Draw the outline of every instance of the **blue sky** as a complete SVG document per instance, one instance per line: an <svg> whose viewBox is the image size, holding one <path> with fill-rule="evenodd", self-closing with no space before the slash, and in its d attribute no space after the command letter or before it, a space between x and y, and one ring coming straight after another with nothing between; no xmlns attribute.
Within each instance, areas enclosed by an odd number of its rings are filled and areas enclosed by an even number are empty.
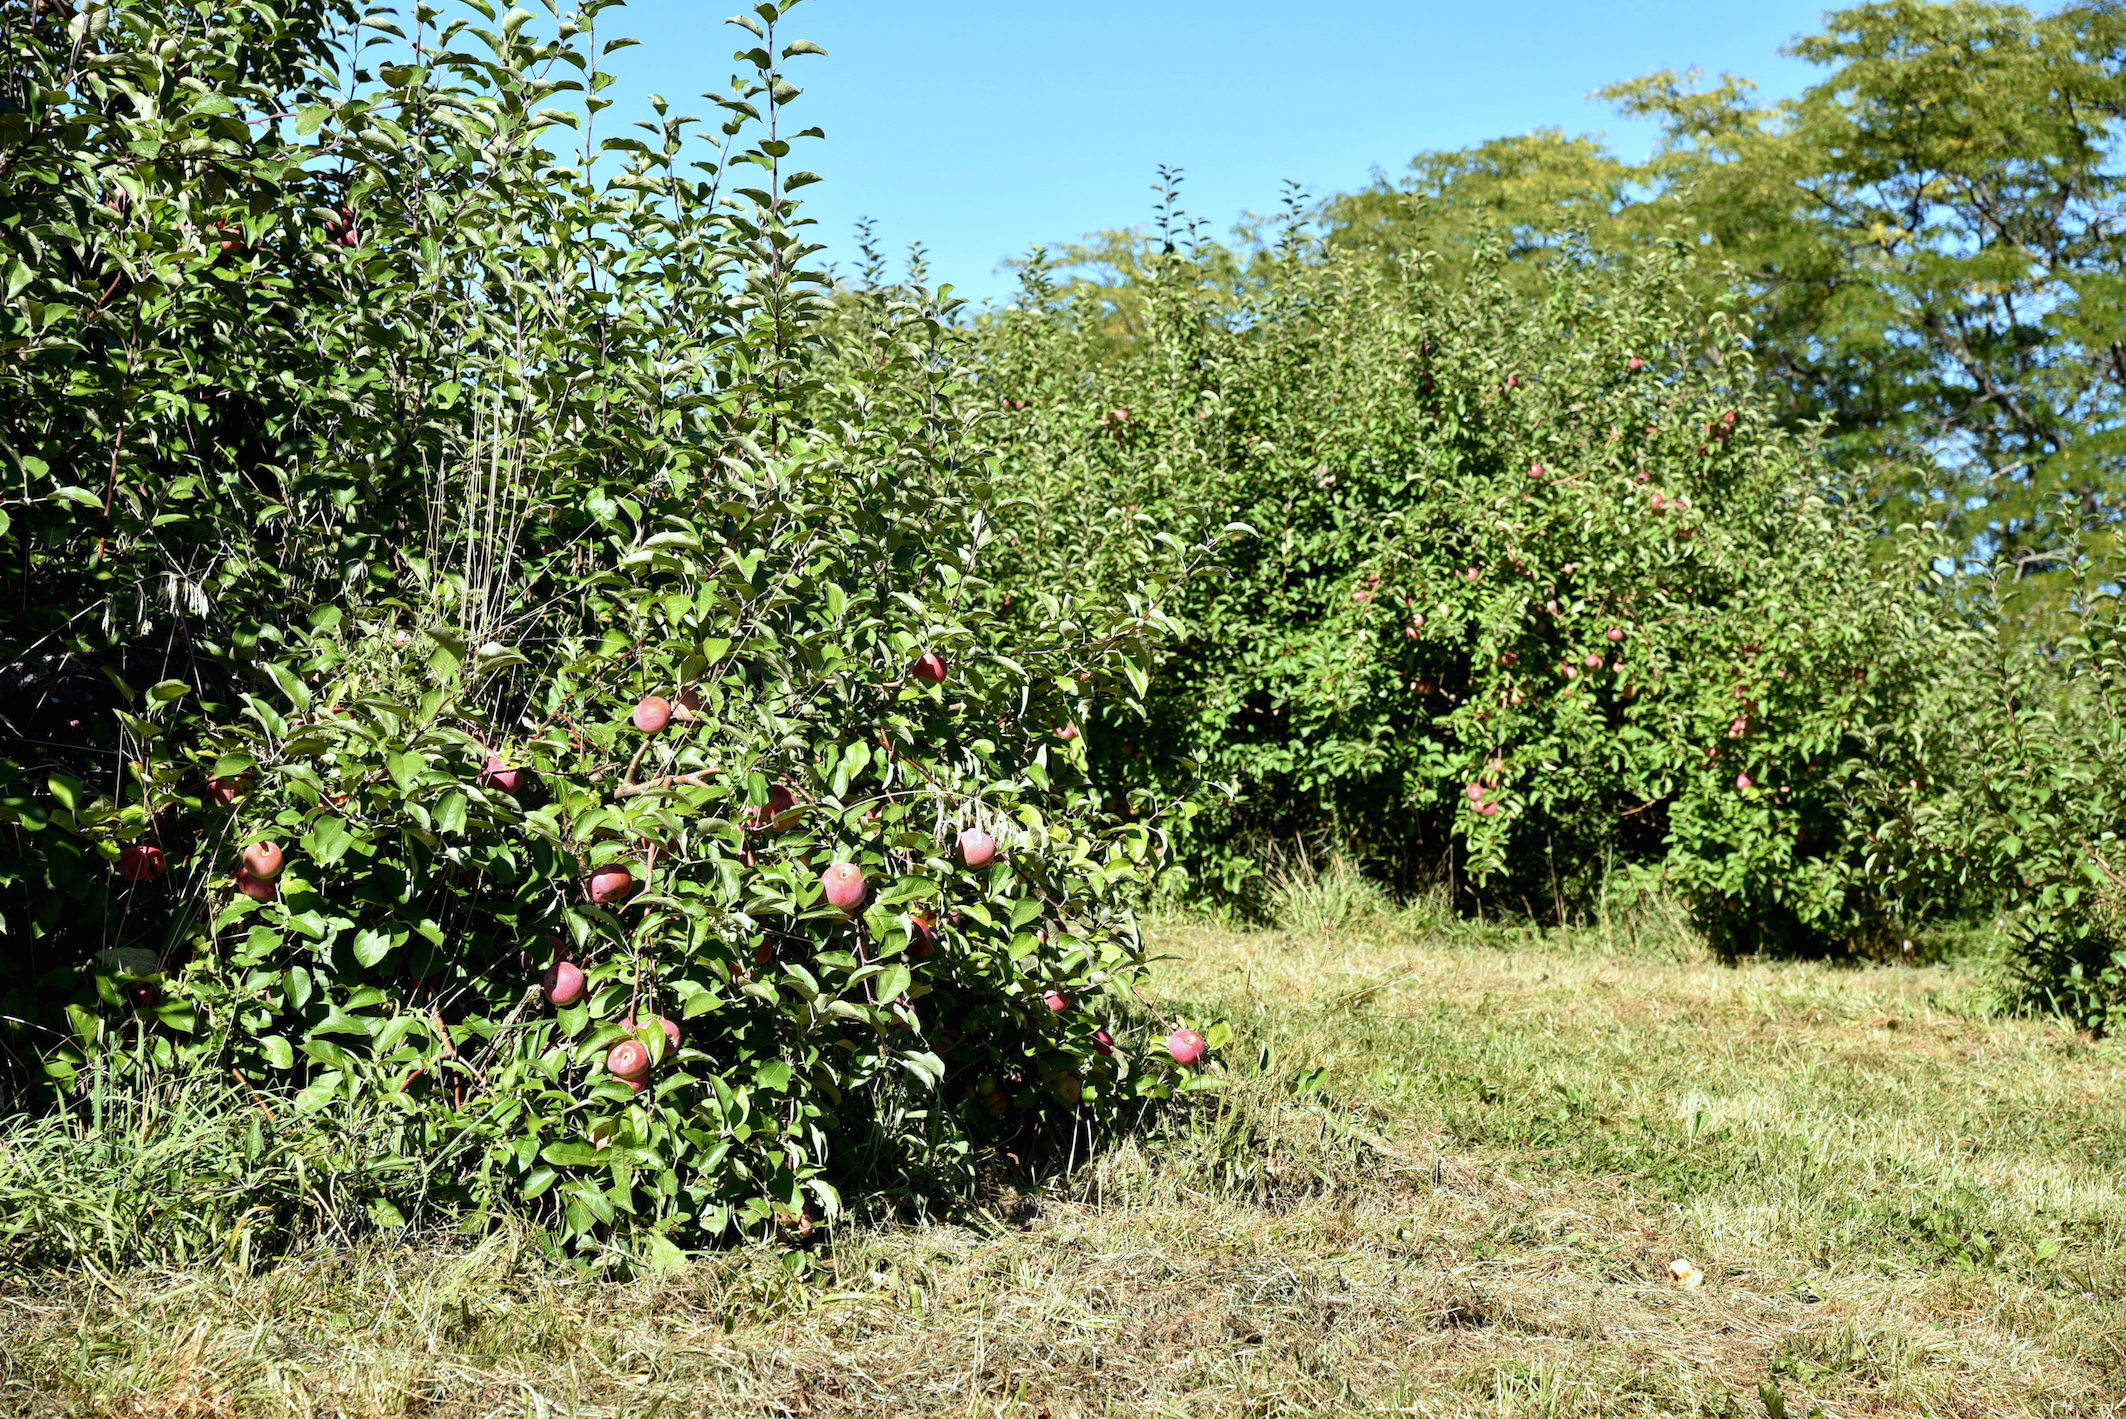
<svg viewBox="0 0 2126 1419"><path fill-rule="evenodd" d="M785 23L831 52L792 67L805 92L792 116L825 129L830 140L799 156L827 180L807 190L809 214L842 260L855 219L873 217L890 252L918 239L931 250L933 276L980 300L1010 291L999 262L1032 246L1149 220L1155 165L1165 161L1185 169L1184 205L1222 235L1246 212L1271 210L1287 177L1320 194L1365 185L1376 168L1399 173L1414 153L1547 126L1604 133L1627 156L1643 156L1652 134L1587 96L1601 84L1671 67L1751 76L1768 96L1798 93L1813 71L1777 52L1795 35L1817 31L1824 5L1786 0L1524 0L1514 5L1447 0L1350 0L1334 5L1241 0L808 0ZM720 24L739 0L636 0L601 19L601 38L626 33L646 42L614 56L615 98L660 91L682 112L708 114L685 101L726 81L738 32Z"/></svg>

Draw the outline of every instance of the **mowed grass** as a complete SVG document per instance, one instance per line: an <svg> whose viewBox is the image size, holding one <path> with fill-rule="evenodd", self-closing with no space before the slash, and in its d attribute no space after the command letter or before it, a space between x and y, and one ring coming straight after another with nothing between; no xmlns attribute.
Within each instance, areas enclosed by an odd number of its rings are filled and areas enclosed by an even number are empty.
<svg viewBox="0 0 2126 1419"><path fill-rule="evenodd" d="M674 1278L597 1282L553 1265L520 1238L355 1247L248 1271L62 1276L0 1288L0 1412L40 1416L1323 1415L2100 1415L2126 1402L2126 1126L2120 1048L2044 1020L1993 1016L1979 966L1715 962L1668 922L1544 936L1338 908L1299 934L1165 923L1162 1001L1235 1023L1228 1090L1057 1181L954 1224L845 1229L802 1278L765 1250L707 1257ZM1677 1284L1676 1260L1699 1269L1702 1285Z"/></svg>

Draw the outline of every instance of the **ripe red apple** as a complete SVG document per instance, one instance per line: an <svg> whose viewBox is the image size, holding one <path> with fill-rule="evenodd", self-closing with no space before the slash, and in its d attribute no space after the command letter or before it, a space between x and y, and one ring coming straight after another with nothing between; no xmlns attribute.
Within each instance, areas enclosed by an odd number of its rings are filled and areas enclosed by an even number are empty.
<svg viewBox="0 0 2126 1419"><path fill-rule="evenodd" d="M914 660L909 667L909 673L912 677L934 683L943 683L947 674L946 662L935 651L926 651Z"/></svg>
<svg viewBox="0 0 2126 1419"><path fill-rule="evenodd" d="M833 906L846 914L853 914L863 903L867 891L863 872L856 864L848 862L834 862L821 873L821 880L827 901Z"/></svg>
<svg viewBox="0 0 2126 1419"><path fill-rule="evenodd" d="M207 787L207 797L214 806L225 807L233 803L250 785L248 776L210 778Z"/></svg>
<svg viewBox="0 0 2126 1419"><path fill-rule="evenodd" d="M605 868L593 873L589 881L589 896L594 904L606 905L621 902L633 893L634 881L631 871L625 867L616 865Z"/></svg>
<svg viewBox="0 0 2126 1419"><path fill-rule="evenodd" d="M624 1079L640 1078L647 1073L650 1061L647 1049L638 1041L627 1039L614 1044L606 1056L606 1066L609 1072Z"/></svg>
<svg viewBox="0 0 2126 1419"><path fill-rule="evenodd" d="M1472 782L1466 785L1465 792L1468 799L1473 802L1479 801L1483 798L1485 791L1484 787L1479 783Z"/></svg>
<svg viewBox="0 0 2126 1419"><path fill-rule="evenodd" d="M277 893L273 883L254 876L246 870L240 869L236 875L235 886L240 893L262 902L275 900Z"/></svg>
<svg viewBox="0 0 2126 1419"><path fill-rule="evenodd" d="M747 813L746 826L753 831L779 832L789 825L784 821L795 806L795 797L790 789L780 783L769 786L767 803L750 808Z"/></svg>
<svg viewBox="0 0 2126 1419"><path fill-rule="evenodd" d="M1496 816L1500 810L1500 805L1493 801L1487 801L1478 805L1476 811L1482 816Z"/></svg>
<svg viewBox="0 0 2126 1419"><path fill-rule="evenodd" d="M1105 1056L1112 1056L1114 1049L1114 1042L1109 1032L1103 1028L1099 1028L1094 1031L1092 1038L1093 1045L1097 1052Z"/></svg>
<svg viewBox="0 0 2126 1419"><path fill-rule="evenodd" d="M244 870L257 879L270 882L279 876L284 866L284 855L279 845L269 842L260 842L247 847L242 854L242 865Z"/></svg>
<svg viewBox="0 0 2126 1419"><path fill-rule="evenodd" d="M1626 367L1628 372L1636 372L1644 367L1644 360L1636 356L1632 356L1628 358Z"/></svg>
<svg viewBox="0 0 2126 1419"><path fill-rule="evenodd" d="M489 755L484 762L477 781L480 787L494 790L513 796L518 793L530 777L530 770L510 767L499 756Z"/></svg>
<svg viewBox="0 0 2126 1419"><path fill-rule="evenodd" d="M1062 992L1051 990L1044 994L1043 1001L1049 1011L1053 1014L1060 1014L1068 1011L1072 1003L1070 996Z"/></svg>
<svg viewBox="0 0 2126 1419"><path fill-rule="evenodd" d="M1055 737L1066 742L1076 741L1080 736L1080 732L1075 723L1067 723L1054 731Z"/></svg>
<svg viewBox="0 0 2126 1419"><path fill-rule="evenodd" d="M956 842L957 853L965 865L973 870L988 866L995 858L997 847L995 839L987 832L977 828L969 828L959 833Z"/></svg>
<svg viewBox="0 0 2126 1419"><path fill-rule="evenodd" d="M1736 788L1741 791L1749 791L1753 786L1753 781L1747 773L1742 773L1737 775L1735 782Z"/></svg>
<svg viewBox="0 0 2126 1419"><path fill-rule="evenodd" d="M1586 668L1592 670L1601 668L1603 661L1601 654L1591 652L1583 657L1582 665Z"/></svg>
<svg viewBox="0 0 2126 1419"><path fill-rule="evenodd" d="M117 860L117 870L124 879L131 882L151 881L163 876L167 870L167 859L162 849L151 844L135 843L122 850Z"/></svg>
<svg viewBox="0 0 2126 1419"><path fill-rule="evenodd" d="M648 1023L653 1023L660 1026L665 1039L667 1053L675 1052L680 1046L681 1032L677 1023L667 1017L653 1016ZM642 1022L631 1016L625 1023L625 1028L632 1033L640 1030Z"/></svg>
<svg viewBox="0 0 2126 1419"><path fill-rule="evenodd" d="M1176 1063L1185 1066L1197 1065L1207 1053L1207 1043L1201 1034L1191 1029L1177 1029L1168 1036L1166 1043L1167 1050Z"/></svg>
<svg viewBox="0 0 2126 1419"><path fill-rule="evenodd" d="M1621 643L1625 638L1626 633L1622 627L1613 626L1605 632L1606 639L1612 643Z"/></svg>
<svg viewBox="0 0 2126 1419"><path fill-rule="evenodd" d="M935 912L926 909L910 912L908 919L908 930L909 940L905 953L912 959L926 959L935 953L937 942L937 921Z"/></svg>
<svg viewBox="0 0 2126 1419"><path fill-rule="evenodd" d="M661 696L651 695L643 698L634 709L630 717L635 728L646 733L655 733L666 727L672 716L672 704Z"/></svg>
<svg viewBox="0 0 2126 1419"><path fill-rule="evenodd" d="M701 710L700 698L697 689L692 686L681 690L674 700L672 706L673 717L681 722L692 722L699 717Z"/></svg>
<svg viewBox="0 0 2126 1419"><path fill-rule="evenodd" d="M583 998L586 987L586 978L580 967L569 961L558 961L544 973L541 981L542 991L548 1003L557 1007L565 1007L573 1005Z"/></svg>
<svg viewBox="0 0 2126 1419"><path fill-rule="evenodd" d="M1538 462L1531 464L1529 471L1530 478L1539 480L1544 477L1546 471L1543 465Z"/></svg>

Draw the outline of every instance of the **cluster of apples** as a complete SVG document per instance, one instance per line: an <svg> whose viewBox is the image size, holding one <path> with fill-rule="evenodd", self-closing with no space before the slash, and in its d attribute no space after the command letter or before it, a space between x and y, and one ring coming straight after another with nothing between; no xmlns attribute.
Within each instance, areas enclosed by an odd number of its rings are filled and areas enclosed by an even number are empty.
<svg viewBox="0 0 2126 1419"><path fill-rule="evenodd" d="M670 699L660 695L643 696L629 715L631 725L642 734L660 733L676 721L692 721L700 712L699 700L691 688ZM824 900L846 916L858 914L868 897L869 885L860 864L840 859L823 868L819 878ZM637 1039L622 1039L606 1053L605 1069L638 1093L649 1087L650 1053ZM542 994L551 1007L564 1008L580 1003L587 991L586 975L577 963L558 958L541 979ZM755 831L781 831L788 828L797 805L793 791L778 783L769 789L767 802L748 811L747 827ZM614 863L591 874L587 888L593 904L614 905L626 900L636 888L632 868ZM956 834L954 855L969 870L985 869L997 859L998 842L991 832L970 826ZM939 937L936 911L919 908L908 916L910 959L922 960L934 954ZM491 755L482 767L481 785L514 794L529 779L529 773ZM1208 1048L1200 1033L1180 1028L1168 1036L1167 1050L1178 1065L1191 1066L1202 1061ZM942 684L950 672L941 654L927 650L908 664L909 679ZM1042 996L1047 1010L1059 1016L1074 1004L1069 994L1051 989ZM669 1050L678 1048L679 1028L672 1021L658 1017ZM1113 1054L1114 1042L1105 1029L1095 1030L1093 1045L1103 1055ZM1003 1102L1001 1090L991 1080L982 1102L993 1110ZM1074 723L1056 732L1066 740L1078 737ZM764 942L757 957L773 960L772 948Z"/></svg>
<svg viewBox="0 0 2126 1419"><path fill-rule="evenodd" d="M253 843L242 850L235 879L236 891L260 901L273 900L277 894L276 883L285 865L284 849L271 841ZM137 842L124 847L114 863L120 877L130 883L143 883L158 880L167 874L170 865L166 850L152 843ZM218 777L208 779L205 797L215 807L228 807L251 786L248 776Z"/></svg>

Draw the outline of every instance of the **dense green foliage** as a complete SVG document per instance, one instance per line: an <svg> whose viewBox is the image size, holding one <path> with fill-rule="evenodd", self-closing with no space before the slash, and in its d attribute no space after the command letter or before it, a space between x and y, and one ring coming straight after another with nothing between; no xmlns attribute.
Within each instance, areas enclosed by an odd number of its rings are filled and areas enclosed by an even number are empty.
<svg viewBox="0 0 2126 1419"><path fill-rule="evenodd" d="M2075 614L2047 636L2030 635L2031 601L2056 594L2053 588L2033 588L2006 565L1962 590L1962 613L1941 630L1938 654L1947 669L1898 732L1911 741L1922 778L1877 780L1865 796L1883 809L1879 854L1870 864L1889 890L1922 894L2000 913L2013 950L2008 960L2022 995L2099 1031L2115 1030L2126 1016L2126 851L2119 843L2126 812L2126 631L2117 594L2085 570L2068 601Z"/></svg>
<svg viewBox="0 0 2126 1419"><path fill-rule="evenodd" d="M1646 164L1623 162L1595 140L1545 132L1417 158L1409 178L1327 204L1340 241L1372 249L1441 251L1460 261L1494 234L1532 257L1580 237L1607 251L1639 249L1672 235L1697 243L1705 257L1691 278L1702 299L1740 294L1759 363L1787 421L1824 420L1844 470L1885 504L1885 523L1945 522L1980 563L2004 557L2063 596L2075 578L2059 562L2069 545L2102 557L2121 511L2122 281L2126 281L2126 215L2121 121L2126 119L2126 15L2115 4L2070 3L2047 15L1994 0L1883 0L1834 12L1791 52L1826 71L1798 100L1759 104L1746 80L1660 74L1605 90L1627 113L1659 122L1663 144Z"/></svg>
<svg viewBox="0 0 2126 1419"><path fill-rule="evenodd" d="M1253 247L1206 243L1166 201L1158 233L1028 264L1022 300L973 326L920 282L832 284L799 214L791 67L819 49L779 33L793 0L754 6L710 125L671 113L606 136L605 0L577 7L40 1L0 12L0 577L0 1104L43 1114L23 1137L99 1181L8 1234L54 1257L198 1147L218 1153L213 1183L137 1255L186 1258L229 1234L228 1196L256 1185L260 1247L320 1217L530 1213L585 1255L815 1230L850 1190L919 1203L974 1194L994 1162L1073 1150L1128 1103L1215 1083L1135 998L1145 956L1131 908L1153 881L1259 906L1277 864L1328 850L1403 890L1445 882L1460 908L1559 921L1630 894L1670 894L1727 951L1871 944L1948 914L2001 913L2026 993L2108 1028L2126 1006L2126 852L2117 847L2126 651L2108 559L2116 455L2115 10L1892 2L1839 13L1802 51L1837 71L1793 106L1650 79L1618 95L1670 124L1670 145L1643 170L1552 134L1421 160L1417 192L1359 193Z"/></svg>
<svg viewBox="0 0 2126 1419"><path fill-rule="evenodd" d="M10 734L0 762L0 916L8 942L6 1095L21 1100L143 1067L229 1070L302 1112L362 1108L375 1214L531 1205L581 1242L646 1228L650 1245L812 1223L850 1182L956 1192L992 1146L1066 1141L1078 1123L1174 1080L1108 1043L1141 957L1125 890L1158 850L1156 819L1110 824L1084 786L1082 748L1051 734L1095 701L1123 699L1160 621L1049 597L1036 621L1005 622L989 608L986 467L942 310L912 292L871 291L835 320L795 214L787 64L817 47L777 37L783 6L757 6L708 142L675 116L599 142L598 2L537 33L525 10L377 11L219 1L13 11L0 163L0 257L13 293L1 380ZM282 844L280 876L238 873L240 849ZM823 899L832 863L863 874L859 904ZM541 998L541 974L566 961L588 988ZM993 863L953 855L961 829L993 835ZM629 718L652 695L672 722Z"/></svg>
<svg viewBox="0 0 2126 1419"><path fill-rule="evenodd" d="M1220 253L1150 257L1139 339L1110 341L1102 288L1058 286L989 325L987 371L1007 408L1008 458L1027 501L1008 525L1031 585L1139 585L1186 558L1132 533L1238 522L1220 576L1180 579L1168 604L1187 629L1159 668L1148 725L1106 716L1091 731L1101 781L1183 794L1198 774L1239 788L1193 824L1189 862L1227 890L1246 890L1266 848L1306 841L1348 853L1407 883L1444 873L1508 909L1555 917L1580 907L1612 866L1680 893L1719 938L1737 946L1868 936L1890 912L1861 869L1867 830L1850 797L1883 729L1909 714L1926 678L1927 607L1871 563L1868 527L1833 501L1810 444L1781 431L1726 319L1702 332L1676 257L1621 268L1560 264L1534 301L1492 269L1442 283L1416 260L1386 266L1292 237L1232 288Z"/></svg>

